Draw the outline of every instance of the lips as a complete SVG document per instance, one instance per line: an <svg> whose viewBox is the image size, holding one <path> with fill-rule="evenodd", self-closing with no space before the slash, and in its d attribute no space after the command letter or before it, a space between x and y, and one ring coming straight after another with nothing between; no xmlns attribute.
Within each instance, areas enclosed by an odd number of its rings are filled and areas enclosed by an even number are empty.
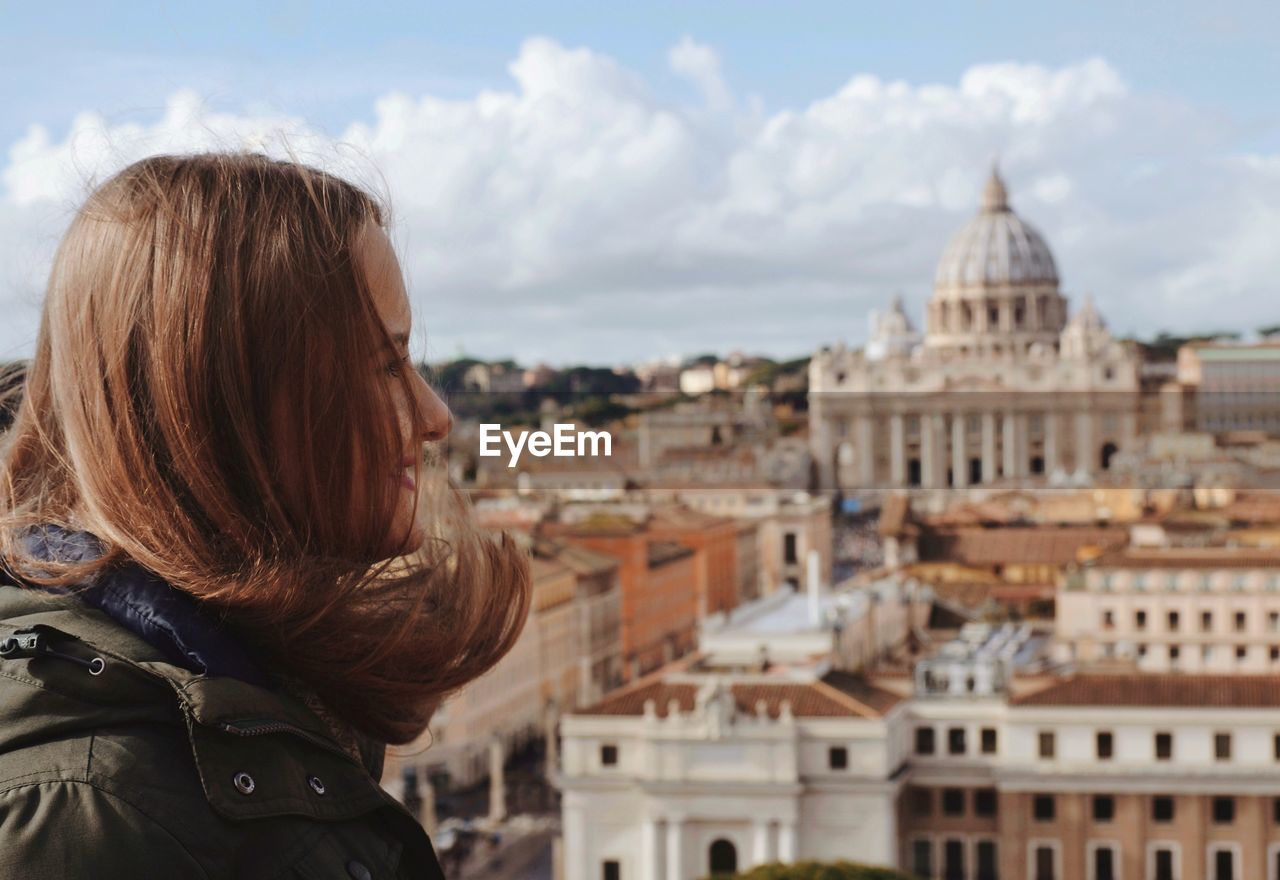
<svg viewBox="0 0 1280 880"><path fill-rule="evenodd" d="M396 476L399 480L402 488L412 491L416 489L416 481L414 477L414 473L419 463L418 457L407 457L401 461L402 469Z"/></svg>

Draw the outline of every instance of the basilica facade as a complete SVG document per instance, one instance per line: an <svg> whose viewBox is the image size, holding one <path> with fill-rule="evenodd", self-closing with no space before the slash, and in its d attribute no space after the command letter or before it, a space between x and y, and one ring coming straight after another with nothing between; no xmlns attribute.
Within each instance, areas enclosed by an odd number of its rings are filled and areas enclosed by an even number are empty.
<svg viewBox="0 0 1280 880"><path fill-rule="evenodd" d="M918 487L923 490L980 486L1088 486L1111 467L1115 454L1132 446L1138 432L1140 356L1134 345L1113 338L1088 296L1072 315L1060 287L1055 259L1042 236L1011 209L1005 183L994 169L984 189L978 214L951 238L939 263L921 334L896 296L887 312L873 314L870 338L863 349L824 346L809 365L810 441L821 489L847 492Z"/></svg>

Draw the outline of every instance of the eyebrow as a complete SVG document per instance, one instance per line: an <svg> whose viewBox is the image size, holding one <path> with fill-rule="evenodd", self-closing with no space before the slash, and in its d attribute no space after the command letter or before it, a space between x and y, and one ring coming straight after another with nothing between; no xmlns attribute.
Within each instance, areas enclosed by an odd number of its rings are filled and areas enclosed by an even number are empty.
<svg viewBox="0 0 1280 880"><path fill-rule="evenodd" d="M392 334L391 340L396 346L407 349L409 345L410 335L407 333Z"/></svg>

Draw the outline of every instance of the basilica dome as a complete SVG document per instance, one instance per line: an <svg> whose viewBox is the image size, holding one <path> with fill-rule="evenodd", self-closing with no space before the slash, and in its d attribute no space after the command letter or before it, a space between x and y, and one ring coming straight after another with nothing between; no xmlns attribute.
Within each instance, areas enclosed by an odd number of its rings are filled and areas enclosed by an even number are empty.
<svg viewBox="0 0 1280 880"><path fill-rule="evenodd" d="M1058 277L1052 254L1040 233L1016 215L1009 206L1007 190L998 173L994 170L985 188L979 213L951 238L942 255L935 278L935 286L939 291L969 288L992 288L1013 285L1057 285Z"/></svg>

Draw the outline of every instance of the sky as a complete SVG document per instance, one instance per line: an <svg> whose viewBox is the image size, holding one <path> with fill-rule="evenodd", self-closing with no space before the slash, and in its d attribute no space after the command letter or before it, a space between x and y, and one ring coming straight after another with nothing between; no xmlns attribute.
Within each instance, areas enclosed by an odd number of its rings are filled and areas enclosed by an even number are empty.
<svg viewBox="0 0 1280 880"><path fill-rule="evenodd" d="M0 358L24 357L33 349L42 290L58 239L91 186L138 158L160 152L251 148L294 157L350 177L391 203L393 230L419 327L418 355L608 365L734 349L789 359L839 341L862 344L869 314L900 292L919 325L944 244L972 215L993 161L998 160L1015 210L1047 238L1073 308L1089 293L1116 334L1197 333L1280 323L1280 104L1280 3L858 3L854 2L406 3L329 4L302 2L24 4L0 2Z"/></svg>

